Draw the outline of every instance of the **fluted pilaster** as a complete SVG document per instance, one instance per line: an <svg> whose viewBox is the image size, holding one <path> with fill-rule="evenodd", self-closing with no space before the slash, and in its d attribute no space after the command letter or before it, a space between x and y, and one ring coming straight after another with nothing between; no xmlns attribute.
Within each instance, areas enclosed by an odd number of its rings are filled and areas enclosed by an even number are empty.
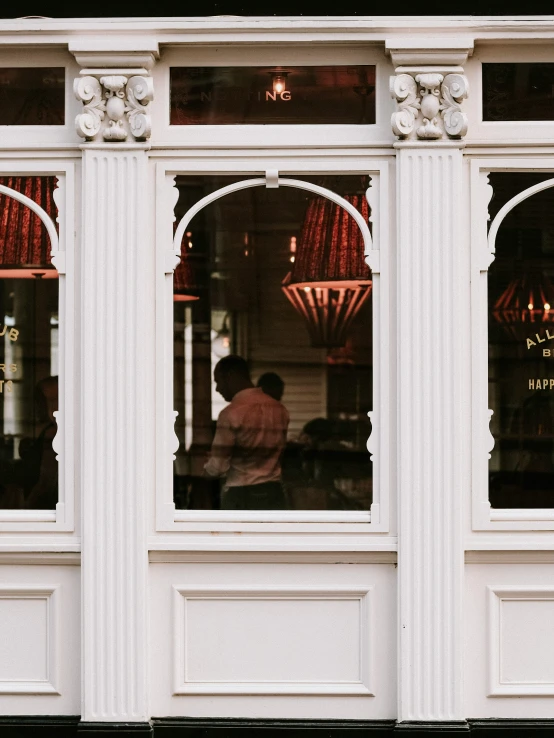
<svg viewBox="0 0 554 738"><path fill-rule="evenodd" d="M148 239L147 156L143 146L122 144L106 147L84 146L83 157L83 212L81 260L82 317L81 324L82 377L82 507L83 703L82 720L88 722L114 721L139 722L148 720L146 655L147 641L147 596L146 494L148 490L147 429L152 426L150 394L154 391L149 376L149 353L143 347L155 345L152 328L153 305L149 307L147 283L152 249Z"/></svg>
<svg viewBox="0 0 554 738"><path fill-rule="evenodd" d="M457 422L459 415L459 365L457 316L463 308L458 266L461 200L462 152L453 144L400 144L397 157L398 205L398 291L399 440L398 469L399 510L399 721L459 721L464 719L462 700L462 593L463 555L461 522L462 498L459 480L460 440Z"/></svg>

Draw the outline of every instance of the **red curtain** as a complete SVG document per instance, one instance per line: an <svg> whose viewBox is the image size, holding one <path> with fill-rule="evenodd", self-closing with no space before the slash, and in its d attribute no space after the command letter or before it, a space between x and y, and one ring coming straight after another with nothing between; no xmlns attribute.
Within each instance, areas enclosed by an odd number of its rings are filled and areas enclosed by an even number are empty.
<svg viewBox="0 0 554 738"><path fill-rule="evenodd" d="M4 266L51 265L51 245L46 229L40 218L27 207L6 195L0 192L0 264ZM42 207L56 223L57 211L53 198L55 186L55 176L26 176L24 177L0 177L0 183L25 195Z"/></svg>

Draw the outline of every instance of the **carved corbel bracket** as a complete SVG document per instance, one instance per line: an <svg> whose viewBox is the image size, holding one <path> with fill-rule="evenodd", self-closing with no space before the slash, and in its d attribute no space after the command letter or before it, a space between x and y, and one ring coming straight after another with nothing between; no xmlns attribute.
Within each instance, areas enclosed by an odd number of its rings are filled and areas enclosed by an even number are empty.
<svg viewBox="0 0 554 738"><path fill-rule="evenodd" d="M461 108L461 104L468 94L468 82L465 76L459 73L444 74L435 71L403 72L391 77L390 87L392 97L396 99L399 109L392 114L391 124L394 134L402 138L415 138L423 140L460 139L466 134L468 125L467 117Z"/></svg>
<svg viewBox="0 0 554 738"><path fill-rule="evenodd" d="M151 119L149 113L149 104L153 98L153 82L151 77L146 75L126 75L117 70L112 73L108 70L94 70L94 74L84 75L74 81L74 91L76 98L83 103L83 112L76 116L76 128L78 135L90 142L101 138L105 141L122 142L130 138L134 141L145 141L151 136Z"/></svg>

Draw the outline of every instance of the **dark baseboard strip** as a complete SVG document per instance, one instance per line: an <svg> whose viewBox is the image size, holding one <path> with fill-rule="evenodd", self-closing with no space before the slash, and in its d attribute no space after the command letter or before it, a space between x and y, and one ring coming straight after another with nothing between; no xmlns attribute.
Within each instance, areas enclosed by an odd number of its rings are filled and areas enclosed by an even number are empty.
<svg viewBox="0 0 554 738"><path fill-rule="evenodd" d="M79 722L77 729L77 738L150 738L152 735L152 727L150 723L117 723Z"/></svg>
<svg viewBox="0 0 554 738"><path fill-rule="evenodd" d="M155 718L149 723L93 723L81 722L79 716L0 716L0 738L103 738L228 738L304 738L354 738L363 736L371 738L439 738L439 733L447 738L476 738L499 737L500 733L506 733L517 738L554 735L554 720L471 719L466 722L446 723L407 722L402 724L391 720L364 721L348 720L290 720L198 718Z"/></svg>
<svg viewBox="0 0 554 738"><path fill-rule="evenodd" d="M57 738L76 738L77 732L77 726L80 720L80 716L0 716L0 736L3 738L46 738L51 735Z"/></svg>
<svg viewBox="0 0 554 738"><path fill-rule="evenodd" d="M314 720L265 720L231 719L153 718L154 738L235 738L245 737L258 738L310 738L352 738L366 736L373 738L392 738L396 721Z"/></svg>
<svg viewBox="0 0 554 738"><path fill-rule="evenodd" d="M470 721L471 729L471 738L485 738L488 736L499 736L499 733L505 733L516 738L527 738L527 736L542 735L548 734L554 736L554 719L538 719L528 720L502 719L497 718L493 719L476 719Z"/></svg>
<svg viewBox="0 0 554 738"><path fill-rule="evenodd" d="M451 722L426 722L415 721L411 722L402 722L395 725L394 731L395 735L401 735L412 738L423 738L426 736L435 736L439 734L452 737L461 736L469 738L471 728L467 721Z"/></svg>

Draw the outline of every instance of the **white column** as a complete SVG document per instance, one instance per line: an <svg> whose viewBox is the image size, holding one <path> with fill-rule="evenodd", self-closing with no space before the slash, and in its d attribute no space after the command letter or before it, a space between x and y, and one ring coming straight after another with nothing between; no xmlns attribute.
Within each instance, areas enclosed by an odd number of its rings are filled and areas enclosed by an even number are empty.
<svg viewBox="0 0 554 738"><path fill-rule="evenodd" d="M462 701L462 651L463 637L462 608L463 548L461 522L462 494L458 464L461 445L456 419L459 415L459 394L456 314L460 309L457 263L461 190L462 154L458 145L401 147L397 155L398 201L398 279L397 283L399 388L398 445L399 535L398 567L399 583L399 721L453 721L465 719Z"/></svg>
<svg viewBox="0 0 554 738"><path fill-rule="evenodd" d="M398 428L398 569L399 585L398 728L417 721L466 732L463 698L463 584L464 558L460 472L462 440L458 422L461 398L458 347L460 311L469 309L460 269L462 221L462 147L468 121L460 106L467 95L467 82L460 64L466 60L469 49L437 49L432 41L429 49L412 49L408 40L404 49L390 49L397 74L391 78L391 92L399 104L392 118L392 130L397 136L397 263Z"/></svg>
<svg viewBox="0 0 554 738"><path fill-rule="evenodd" d="M82 623L82 731L94 729L94 723L130 723L131 734L149 731L148 676L148 597L147 500L154 487L154 294L152 278L155 260L147 142L150 131L149 103L153 96L152 79L131 53L128 60L118 56L119 69L98 68L111 57L103 52L100 59L75 51L78 62L80 53L88 63L99 62L76 78L74 90L84 109L76 118L77 133L87 140L82 146L82 211L80 249L81 361ZM148 54L141 55L140 62L148 61Z"/></svg>
<svg viewBox="0 0 554 738"><path fill-rule="evenodd" d="M145 416L153 388L143 382L152 348L145 350L144 333L149 321L144 312L148 263L147 182L147 155L143 145L114 148L88 148L83 153L83 210L81 264L82 314L81 328L82 364L82 491L83 721L145 721L149 718L147 692L147 584L146 495L151 491L144 466L146 446L145 430L154 420Z"/></svg>

